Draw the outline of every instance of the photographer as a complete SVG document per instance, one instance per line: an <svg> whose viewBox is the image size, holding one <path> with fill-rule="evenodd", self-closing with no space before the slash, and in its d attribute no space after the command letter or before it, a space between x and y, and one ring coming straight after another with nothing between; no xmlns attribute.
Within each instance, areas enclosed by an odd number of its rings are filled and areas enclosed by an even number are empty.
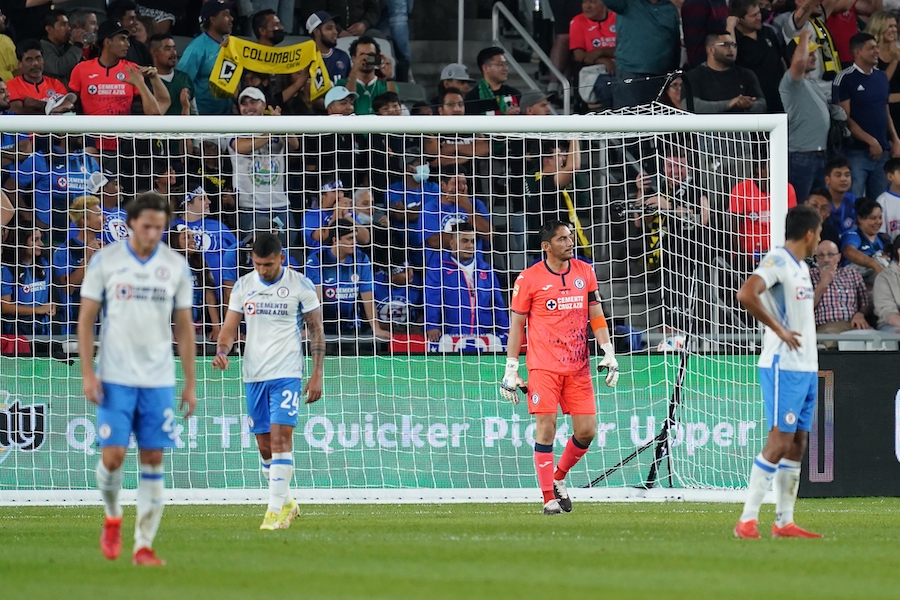
<svg viewBox="0 0 900 600"><path fill-rule="evenodd" d="M379 46L375 40L368 36L362 36L353 42L350 47L350 52L352 64L350 72L347 78L338 81L336 85L345 87L358 95L355 101L355 114L360 115L373 114L372 104L374 98L388 91L397 93L397 88L393 76L393 67L388 57L382 53Z"/></svg>

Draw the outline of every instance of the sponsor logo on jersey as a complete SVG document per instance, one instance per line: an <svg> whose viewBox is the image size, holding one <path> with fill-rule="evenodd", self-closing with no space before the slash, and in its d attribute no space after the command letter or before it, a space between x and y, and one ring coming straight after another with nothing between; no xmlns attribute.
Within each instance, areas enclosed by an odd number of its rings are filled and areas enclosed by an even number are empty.
<svg viewBox="0 0 900 600"><path fill-rule="evenodd" d="M117 284L115 290L115 297L120 300L131 300L133 293L133 289L131 285L127 284Z"/></svg>
<svg viewBox="0 0 900 600"><path fill-rule="evenodd" d="M93 85L89 85L87 89L88 93L89 94L93 95L97 94L98 89L97 86L92 84Z"/></svg>
<svg viewBox="0 0 900 600"><path fill-rule="evenodd" d="M254 302L246 302L244 305L244 310L245 314L249 315L253 315L256 314L256 303Z"/></svg>
<svg viewBox="0 0 900 600"><path fill-rule="evenodd" d="M848 230L852 228L854 225L854 219L850 218L846 218L843 222L844 229Z"/></svg>
<svg viewBox="0 0 900 600"><path fill-rule="evenodd" d="M289 291L288 288L282 286L277 289L276 294L277 296L281 298L285 298L289 295Z"/></svg>
<svg viewBox="0 0 900 600"><path fill-rule="evenodd" d="M551 311L556 310L557 306L557 302L553 299L549 299L546 303L546 308Z"/></svg>
<svg viewBox="0 0 900 600"><path fill-rule="evenodd" d="M811 286L797 286L796 289L796 296L795 296L797 300L809 300L814 298L814 288Z"/></svg>
<svg viewBox="0 0 900 600"><path fill-rule="evenodd" d="M67 178L63 176L61 176L57 178L57 187L61 189L63 189L67 188L68 182Z"/></svg>
<svg viewBox="0 0 900 600"><path fill-rule="evenodd" d="M108 439L112 433L111 428L109 424L105 423L99 426L98 432L98 436L102 439Z"/></svg>
<svg viewBox="0 0 900 600"><path fill-rule="evenodd" d="M547 284L541 288L542 291L546 291L553 287L553 284Z"/></svg>
<svg viewBox="0 0 900 600"><path fill-rule="evenodd" d="M323 293L324 297L331 300L335 299L337 295L337 291L336 288L332 287L327 287L329 288L325 288Z"/></svg>
<svg viewBox="0 0 900 600"><path fill-rule="evenodd" d="M574 286L579 290L584 288L586 284L584 280L583 279L579 277L574 280Z"/></svg>

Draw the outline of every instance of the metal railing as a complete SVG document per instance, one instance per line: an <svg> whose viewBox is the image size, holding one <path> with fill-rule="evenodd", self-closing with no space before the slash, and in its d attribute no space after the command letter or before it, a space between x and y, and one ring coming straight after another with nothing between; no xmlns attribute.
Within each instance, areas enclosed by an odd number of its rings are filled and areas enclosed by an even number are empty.
<svg viewBox="0 0 900 600"><path fill-rule="evenodd" d="M563 102L563 114L571 115L571 85L565 75L558 70L547 55L540 47L530 34L516 19L502 2L495 2L492 11L492 44L504 50L508 62L526 84L533 90L541 91L539 86L519 63L515 60L511 51L504 46L500 39L500 15L502 14L539 58L557 78L562 86ZM552 112L557 113L551 107Z"/></svg>

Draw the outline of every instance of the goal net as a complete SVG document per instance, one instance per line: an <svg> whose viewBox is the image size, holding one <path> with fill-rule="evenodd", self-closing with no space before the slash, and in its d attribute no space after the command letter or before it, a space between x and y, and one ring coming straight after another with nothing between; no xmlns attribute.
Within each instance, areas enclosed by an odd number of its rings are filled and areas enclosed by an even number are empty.
<svg viewBox="0 0 900 600"><path fill-rule="evenodd" d="M525 401L515 406L501 400L497 386L504 370L511 284L520 271L542 258L536 232L542 222L557 218L572 223L579 258L594 264L622 373L614 391L595 375L599 431L590 451L569 476L576 497L625 497L635 488L738 490L746 485L747 468L766 437L755 372L759 328L734 301L735 292L761 255L782 239L787 200L786 122L779 116L693 116L655 104L639 111L575 117L232 117L3 117L2 187L17 210L3 230L3 333L0 360L0 501L93 501L98 434L93 407L83 398L74 328L84 264L97 248L128 238L123 208L134 195L152 190L169 198L174 215L165 241L188 257L195 280L194 314L198 344L198 411L174 427L175 448L166 459L166 485L175 500L250 501L264 496L259 457L246 419L238 343L226 373L211 369L214 343L234 280L252 270L248 250L259 231L275 233L285 243L287 267L303 271L318 285L324 304L327 345L324 399L303 409L293 442L297 499L529 499L537 495L533 463L534 426ZM557 456L572 432L567 418L561 416L556 438ZM136 486L137 464L132 451L125 464L125 488Z"/></svg>

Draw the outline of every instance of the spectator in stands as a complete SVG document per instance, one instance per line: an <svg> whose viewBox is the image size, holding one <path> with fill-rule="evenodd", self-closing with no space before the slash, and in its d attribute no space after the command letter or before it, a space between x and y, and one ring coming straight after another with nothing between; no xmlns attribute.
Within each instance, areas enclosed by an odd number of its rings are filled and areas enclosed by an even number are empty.
<svg viewBox="0 0 900 600"><path fill-rule="evenodd" d="M286 188L287 150L296 151L299 147L299 139L294 135L260 135L233 137L228 143L234 174L234 185L237 196L239 230L243 236L255 230L255 223L260 218L266 218L280 227L283 246L289 251L293 249L294 222L289 209L290 203ZM251 87L243 90L239 96L241 116L263 116L266 110L266 99L264 93L257 88ZM276 116L281 112L276 109L269 112Z"/></svg>
<svg viewBox="0 0 900 600"><path fill-rule="evenodd" d="M430 197L439 203L441 190L438 184L429 180L431 172L429 163L423 159L420 149L413 147L409 147L405 156L405 175L403 179L390 185L387 197L388 213L394 241L400 248L414 248L421 245L422 207Z"/></svg>
<svg viewBox="0 0 900 600"><path fill-rule="evenodd" d="M226 36L232 34L233 18L231 14L231 5L224 0L209 0L201 6L200 17L204 33L193 40L184 51L175 69L187 74L193 83L196 96L197 107L200 114L228 115L233 113L233 102L229 98L223 99L215 97L209 86L209 77L218 56L220 48Z"/></svg>
<svg viewBox="0 0 900 600"><path fill-rule="evenodd" d="M338 29L333 16L325 11L319 11L310 15L306 22L306 30L315 42L317 50L321 53L329 75L333 84L348 77L350 72L351 62L350 56L345 52L337 47Z"/></svg>
<svg viewBox="0 0 900 600"><path fill-rule="evenodd" d="M869 198L861 197L856 200L855 207L858 225L843 234L841 238L841 251L843 255L843 266L851 266L859 270L867 285L871 288L874 283L875 276L882 271L889 263L889 253L888 249L891 245L890 238L880 232L883 220L881 205Z"/></svg>
<svg viewBox="0 0 900 600"><path fill-rule="evenodd" d="M526 194L529 198L526 205L526 228L529 234L525 247L530 249L539 248L539 231L543 223L554 220L572 224L572 228L576 235L576 245L579 255L590 256L590 249L585 231L576 210L574 191L570 192L568 188L573 184L575 173L581 168L581 158L578 140L572 138L566 146L562 141L547 140L542 143L540 168L526 178Z"/></svg>
<svg viewBox="0 0 900 600"><path fill-rule="evenodd" d="M435 114L434 110L431 104L427 102L419 100L421 101L415 101L410 108L410 114L413 116L434 116Z"/></svg>
<svg viewBox="0 0 900 600"><path fill-rule="evenodd" d="M120 22L129 32L129 46L125 59L140 66L152 66L152 58L146 45L134 36L139 23L137 12L137 5L131 0L114 0L107 5L107 20ZM146 33L151 36L152 31Z"/></svg>
<svg viewBox="0 0 900 600"><path fill-rule="evenodd" d="M269 75L269 84L264 88L255 84L251 84L264 90L268 98L272 99L276 105L281 107L283 114L308 114L310 110L306 102L308 91L305 98L301 92L305 89L310 77L308 66L293 73L281 75ZM251 21L258 43L265 46L273 47L284 41L286 29L273 9L264 9L254 14Z"/></svg>
<svg viewBox="0 0 900 600"><path fill-rule="evenodd" d="M413 0L383 0L380 5L385 9L377 28L383 31L389 30L397 60L396 69L397 80L403 82L410 81L410 70L412 59L410 44L409 14L413 7Z"/></svg>
<svg viewBox="0 0 900 600"><path fill-rule="evenodd" d="M423 330L423 296L422 281L410 264L404 261L397 261L389 269L377 271L374 276L374 298L377 318L382 328L396 334L421 334Z"/></svg>
<svg viewBox="0 0 900 600"><path fill-rule="evenodd" d="M149 41L149 48L153 61L153 65L169 94L171 104L165 114L170 115L182 115L199 114L194 97L194 88L193 83L187 74L176 69L178 62L177 49L173 38L167 34L154 34Z"/></svg>
<svg viewBox="0 0 900 600"><path fill-rule="evenodd" d="M736 184L730 194L729 210L735 223L730 228L737 236L736 248L743 252L745 256L752 257L754 266L770 250L771 198L769 187L768 161L766 156L753 157L753 177ZM788 182L787 197L787 207L790 208L797 205L796 193L792 185Z"/></svg>
<svg viewBox="0 0 900 600"><path fill-rule="evenodd" d="M358 97L357 93L349 91L345 86L334 86L326 93L325 100L325 107L329 116L333 115L348 116L355 114L355 101Z"/></svg>
<svg viewBox="0 0 900 600"><path fill-rule="evenodd" d="M435 102L437 109L438 115L445 116L460 116L466 114L466 104L463 91L456 88L449 87L444 89L439 95Z"/></svg>
<svg viewBox="0 0 900 600"><path fill-rule="evenodd" d="M896 237L891 247L891 261L888 267L876 276L873 291L873 298L878 330L893 333L900 333L900 237Z"/></svg>
<svg viewBox="0 0 900 600"><path fill-rule="evenodd" d="M403 108L401 104L399 96L394 92L389 91L381 94L375 97L372 104L372 109L375 114L381 116L401 116Z"/></svg>
<svg viewBox="0 0 900 600"><path fill-rule="evenodd" d="M479 51L477 58L478 67L482 74L482 78L474 88L465 96L466 108L466 114L477 115L513 115L520 114L519 101L522 92L506 83L509 73L509 64L502 49L498 47L490 47Z"/></svg>
<svg viewBox="0 0 900 600"><path fill-rule="evenodd" d="M143 43L146 47L152 34L153 28L149 29L150 33L148 33L148 21L153 25L153 20L146 17L139 16L135 18L134 26L132 28L133 38L136 42Z"/></svg>
<svg viewBox="0 0 900 600"><path fill-rule="evenodd" d="M151 173L152 183L149 191L160 195L173 205L178 204L173 202L173 194L177 185L177 172L175 167L172 162L165 158L160 157L152 159L151 166Z"/></svg>
<svg viewBox="0 0 900 600"><path fill-rule="evenodd" d="M148 17L152 22L147 23L149 37L156 34L169 34L177 18L181 16L184 12L184 5L182 0L141 0L137 7L137 13L143 17Z"/></svg>
<svg viewBox="0 0 900 600"><path fill-rule="evenodd" d="M898 45L898 37L897 20L892 14L882 11L873 14L865 31L873 35L878 45L878 69L884 72L889 81L889 105L891 116L895 129L900 133L900 73L897 68L900 63L900 45Z"/></svg>
<svg viewBox="0 0 900 600"><path fill-rule="evenodd" d="M817 57L816 68L810 74L811 80L819 86L827 99L832 97L832 83L842 68L841 63L833 38L826 25L825 18L833 9L835 0L796 0L796 9L791 13L785 13L784 18L780 21L783 27L783 35L786 42L798 37L800 32L805 29L809 31L813 42L820 45Z"/></svg>
<svg viewBox="0 0 900 600"><path fill-rule="evenodd" d="M581 9L581 0L548 0L552 14L552 43L549 55L550 61L566 78L570 78L570 49L569 24L579 13ZM555 73L551 71L548 75L549 79L548 94L555 96L563 89ZM525 55L530 61L531 51L526 45ZM525 13L531 10L531 8L525 8L520 12Z"/></svg>
<svg viewBox="0 0 900 600"><path fill-rule="evenodd" d="M114 243L129 238L131 231L127 224L127 214L123 207L124 204L121 199L121 189L116 175L109 171L99 172L92 173L89 182L91 196L100 197L103 226L101 240L104 245Z"/></svg>
<svg viewBox="0 0 900 600"><path fill-rule="evenodd" d="M856 213L854 208L856 197L853 193L849 192L852 184L852 176L850 166L846 159L839 157L830 160L825 166L825 181L831 205L829 218L837 231L841 235L856 225Z"/></svg>
<svg viewBox="0 0 900 600"><path fill-rule="evenodd" d="M671 79L665 88L664 92L660 98L660 102L665 105L670 106L679 110L685 110L683 95L684 83L682 76L678 76Z"/></svg>
<svg viewBox="0 0 900 600"><path fill-rule="evenodd" d="M851 147L845 150L845 155L849 162L853 180L852 191L857 196L877 197L886 190L888 186L883 167L889 156L900 157L900 139L895 129L888 105L889 93L889 84L887 76L877 68L878 48L873 35L866 33L858 33L851 38L850 46L855 62L835 78L833 102L840 105L847 115L847 122L853 138Z"/></svg>
<svg viewBox="0 0 900 600"><path fill-rule="evenodd" d="M688 67L694 69L707 60L706 51L706 40L710 34L724 30L729 14L728 0L684 0L681 9L681 16Z"/></svg>
<svg viewBox="0 0 900 600"><path fill-rule="evenodd" d="M50 10L44 18L44 37L41 41L44 64L44 73L68 85L70 74L75 66L83 60L84 34L84 29L71 30L67 17L64 12L57 10Z"/></svg>
<svg viewBox="0 0 900 600"><path fill-rule="evenodd" d="M706 45L707 61L685 74L686 94L688 108L697 113L724 113L728 112L749 113L760 113L766 111L766 103L756 75L748 69L736 65L736 44L732 35L725 30L714 32L707 36Z"/></svg>
<svg viewBox="0 0 900 600"><path fill-rule="evenodd" d="M131 115L134 100L139 96L144 115L164 115L171 102L167 89L154 67L140 67L124 59L129 45L128 30L117 21L105 21L98 30L98 45L101 49L100 57L82 62L72 70L69 87L78 96L84 115ZM100 149L115 149L115 144L104 144L105 137L100 139ZM152 91L145 82L145 76L151 81Z"/></svg>
<svg viewBox="0 0 900 600"><path fill-rule="evenodd" d="M658 96L667 73L677 68L680 59L681 37L678 9L670 0L604 0L604 4L616 14L617 40L615 58L617 77L613 92L615 108L635 106L651 102Z"/></svg>
<svg viewBox="0 0 900 600"><path fill-rule="evenodd" d="M816 67L818 45L810 41L811 33L805 29L800 32L798 40L789 44L790 67L779 84L779 92L788 117L789 182L794 186L799 204L805 202L811 190L824 186L825 158L831 117L828 103L819 86L812 82L810 75Z"/></svg>
<svg viewBox="0 0 900 600"><path fill-rule="evenodd" d="M408 136L391 134L375 133L369 135L370 168L366 180L366 185L371 186L382 194L393 182L402 177L404 169L403 157L405 153L405 146ZM374 98L373 107L375 114L382 116L402 116L403 108L396 93L392 92L386 92Z"/></svg>
<svg viewBox="0 0 900 600"><path fill-rule="evenodd" d="M97 32L99 27L97 15L91 8L78 8L68 13L69 22L73 30L83 29L85 33L83 39L83 60L89 60L92 56L92 51L96 49Z"/></svg>
<svg viewBox="0 0 900 600"><path fill-rule="evenodd" d="M442 68L438 85L437 94L432 100L431 104L437 107L441 106L444 91L451 88L459 91L460 94L464 96L469 92L474 81L470 76L466 66L460 63L451 63Z"/></svg>
<svg viewBox="0 0 900 600"><path fill-rule="evenodd" d="M355 101L355 112L360 115L373 114L372 103L374 98L388 91L396 92L397 88L393 75L393 67L389 58L381 52L380 47L373 37L363 36L353 42L350 47L351 68L347 78L338 81L337 85L346 87L349 91L354 92L358 95Z"/></svg>
<svg viewBox="0 0 900 600"><path fill-rule="evenodd" d="M822 220L822 231L819 239L833 242L837 246L840 242L840 234L831 218L831 212L832 208L831 199L831 195L828 189L822 188L816 188L810 192L805 203L818 211Z"/></svg>
<svg viewBox="0 0 900 600"><path fill-rule="evenodd" d="M466 177L451 165L442 169L440 176L440 186L441 194L438 198L428 197L424 201L422 211L422 240L417 246L440 250L450 247L450 233L457 224L471 221L474 228L479 237L478 248L482 249L482 239L489 239L492 231L487 208L481 200L469 196Z"/></svg>
<svg viewBox="0 0 900 600"><path fill-rule="evenodd" d="M886 163L884 169L888 181L890 185L888 189L876 199L883 211L883 223L881 232L889 236L893 240L900 236L900 159L896 158L891 158Z"/></svg>
<svg viewBox="0 0 900 600"><path fill-rule="evenodd" d="M43 22L43 16L53 8L52 3L48 0L38 0L26 1L19 0L11 2L3 2L3 11L8 20L8 31L15 32L11 36L15 41L27 39L39 39L44 35Z"/></svg>
<svg viewBox="0 0 900 600"><path fill-rule="evenodd" d="M251 0L253 15L251 19L252 30L262 43L262 39L259 35L260 26L258 22L259 13L264 13L271 32L280 31L283 33L273 35L275 39L280 39L270 45L276 45L282 42L286 35L294 32L295 12L295 0Z"/></svg>
<svg viewBox="0 0 900 600"><path fill-rule="evenodd" d="M46 109L48 100L57 96L64 96L69 92L61 81L44 75L44 65L41 43L35 40L25 40L18 45L16 52L18 59L17 69L20 74L16 77L6 81L7 86L10 96L10 109L16 114L39 115L47 114Z"/></svg>
<svg viewBox="0 0 900 600"><path fill-rule="evenodd" d="M763 26L758 0L732 0L730 7L731 16L727 22L727 29L734 35L737 46L736 64L752 71L757 77L770 114L785 112L779 92L779 85L786 69L784 59L784 40L773 29Z"/></svg>
<svg viewBox="0 0 900 600"><path fill-rule="evenodd" d="M75 225L75 235L70 236L52 255L53 280L58 287L61 304L62 323L61 332L65 334L74 334L76 329L80 299L80 288L83 281L87 265L96 251L103 247L101 236L103 223L99 199L93 196L81 196L73 201L68 213L71 223Z"/></svg>
<svg viewBox="0 0 900 600"><path fill-rule="evenodd" d="M303 225L306 247L310 251L319 249L326 241L331 233L331 223L339 219L344 219L351 223L352 219L344 191L344 184L340 179L323 184L319 192L319 197L312 208L305 211L303 215Z"/></svg>
<svg viewBox="0 0 900 600"><path fill-rule="evenodd" d="M338 218L325 241L322 248L312 253L306 263L305 274L316 286L323 310L323 319L326 335L356 335L370 332L378 339L390 339L390 333L382 328L375 316L372 267L369 257L355 246L357 229L352 222Z"/></svg>
<svg viewBox="0 0 900 600"><path fill-rule="evenodd" d="M864 315L872 308L865 282L858 271L840 266L841 254L836 245L830 241L821 241L817 247L815 255L816 266L810 269L810 276L814 291L816 331L820 333L841 333L854 329L871 329Z"/></svg>
<svg viewBox="0 0 900 600"><path fill-rule="evenodd" d="M523 114L533 116L550 115L551 111L550 103L547 95L542 92L536 91L529 91L521 95L520 102L520 108Z"/></svg>
<svg viewBox="0 0 900 600"><path fill-rule="evenodd" d="M181 229L173 228L169 231L168 240L171 248L184 254L189 266L192 277L193 296L192 301L192 316L195 328L200 335L200 340L217 341L221 328L221 305L218 294L218 288L215 283L211 270L206 263L205 254L199 247L199 237L182 225Z"/></svg>
<svg viewBox="0 0 900 600"><path fill-rule="evenodd" d="M835 46L842 64L846 66L855 60L849 47L852 36L860 32L860 21L864 25L875 12L882 9L882 0L822 0L823 9L828 5L828 16L825 23L834 40Z"/></svg>
<svg viewBox="0 0 900 600"><path fill-rule="evenodd" d="M588 66L603 66L593 85L593 91L600 104L606 107L612 107L612 82L615 74L616 14L608 9L601 0L582 0L582 13L575 16L569 24L569 46L574 62L581 68Z"/></svg>
<svg viewBox="0 0 900 600"><path fill-rule="evenodd" d="M0 80L7 81L12 79L18 67L16 45L7 33L8 23L7 17L0 10Z"/></svg>
<svg viewBox="0 0 900 600"><path fill-rule="evenodd" d="M81 135L52 135L51 140L51 150L38 150L10 170L10 177L5 184L8 193L16 198L15 204L20 207L27 206L22 195L27 190L32 190L35 221L35 225L42 228L52 227L55 233L64 234L69 222L67 211L75 199L88 193L91 174L100 170L96 160L81 147Z"/></svg>
<svg viewBox="0 0 900 600"><path fill-rule="evenodd" d="M304 11L312 8L315 12L324 11L335 16L335 21L340 29L339 37L364 36L383 38L384 36L382 32L374 28L379 21L381 9L378 0L312 0L304 5ZM349 55L353 57L352 50Z"/></svg>
<svg viewBox="0 0 900 600"><path fill-rule="evenodd" d="M2 333L31 336L51 334L51 318L56 314L56 305L52 302L49 265L43 256L44 246L40 229L20 225L11 227L12 239L4 240L2 259L0 266L0 314L2 314Z"/></svg>
<svg viewBox="0 0 900 600"><path fill-rule="evenodd" d="M502 335L508 333L509 321L498 279L491 267L476 251L476 233L471 223L462 222L453 226L448 232L449 244L446 250L432 253L426 266L425 283L425 327L427 339L437 342L442 335Z"/></svg>

